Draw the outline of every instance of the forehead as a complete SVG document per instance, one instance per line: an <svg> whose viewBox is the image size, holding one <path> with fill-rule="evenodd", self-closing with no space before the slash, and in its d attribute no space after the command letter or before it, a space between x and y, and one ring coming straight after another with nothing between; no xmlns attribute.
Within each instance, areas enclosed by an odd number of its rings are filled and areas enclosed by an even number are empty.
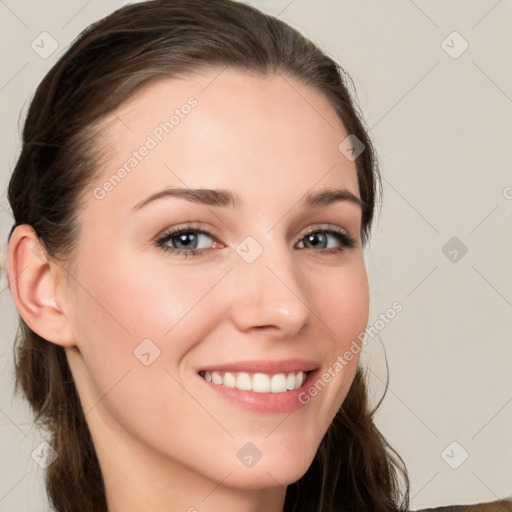
<svg viewBox="0 0 512 512"><path fill-rule="evenodd" d="M239 192L240 196L259 193L267 197L285 193L299 197L314 187L343 186L359 196L355 163L348 160L337 148L348 135L341 121L324 96L315 89L287 76L277 74L263 75L228 68L223 70L213 68L180 77L162 78L143 87L100 125L102 141L107 149L102 159L100 176L94 186L101 185L119 173L122 180L114 179L109 199L121 206L162 186L189 186L193 188L229 188Z"/></svg>

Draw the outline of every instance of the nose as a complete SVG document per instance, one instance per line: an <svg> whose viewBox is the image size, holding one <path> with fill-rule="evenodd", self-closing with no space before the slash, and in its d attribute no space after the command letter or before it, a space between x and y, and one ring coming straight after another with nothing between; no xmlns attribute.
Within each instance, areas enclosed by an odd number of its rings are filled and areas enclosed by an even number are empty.
<svg viewBox="0 0 512 512"><path fill-rule="evenodd" d="M294 338L307 324L314 312L308 300L305 278L301 275L292 255L286 247L273 250L265 248L255 261L249 263L241 257L236 262L232 277L235 283L232 299L231 316L234 323L241 331L270 329L281 338Z"/></svg>

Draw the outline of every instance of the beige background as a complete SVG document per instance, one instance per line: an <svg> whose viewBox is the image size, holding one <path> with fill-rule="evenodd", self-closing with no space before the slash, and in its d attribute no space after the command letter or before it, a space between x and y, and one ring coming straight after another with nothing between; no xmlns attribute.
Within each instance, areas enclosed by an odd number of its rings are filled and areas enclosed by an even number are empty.
<svg viewBox="0 0 512 512"><path fill-rule="evenodd" d="M391 375L388 392L377 416L379 427L406 461L411 477L412 508L497 499L512 494L512 182L510 142L512 138L511 1L413 1L257 0L250 3L289 22L317 42L350 72L380 157L384 181L383 207L367 257L371 289L370 325L397 300L404 309L367 344L364 357L371 378L374 400L379 398L386 375L383 350L385 344ZM1 123L0 128L0 232L2 253L12 221L5 190L19 150L20 117L37 85L60 53L85 26L127 2L110 0L68 1L4 0L0 2L1 79L0 84ZM0 511L46 511L41 468L31 459L31 452L44 439L31 428L31 418L24 403L12 393L12 342L16 326L16 312L2 272L0 287L0 370L3 375L0 392ZM45 60L31 48L31 42L46 30L58 42L59 48ZM455 236L455 245L442 248ZM460 56L465 41L470 45ZM462 243L468 251L462 255Z"/></svg>

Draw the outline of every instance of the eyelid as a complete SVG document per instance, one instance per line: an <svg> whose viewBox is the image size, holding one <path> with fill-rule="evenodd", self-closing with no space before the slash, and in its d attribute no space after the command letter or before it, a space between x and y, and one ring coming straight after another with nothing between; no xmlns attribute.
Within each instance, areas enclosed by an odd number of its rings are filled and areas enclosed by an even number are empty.
<svg viewBox="0 0 512 512"><path fill-rule="evenodd" d="M313 233L317 231L326 230L332 230L337 232L341 232L350 237L350 232L346 229L336 224L324 223L320 223L306 229L299 237L297 241L301 240L304 236L310 233Z"/></svg>
<svg viewBox="0 0 512 512"><path fill-rule="evenodd" d="M173 232L180 231L197 231L205 234L217 239L219 241L219 236L217 230L213 227L209 225L207 226L203 223L199 221L191 221L183 224L179 224L175 226L168 227L163 230L156 236L156 240L160 239Z"/></svg>
<svg viewBox="0 0 512 512"><path fill-rule="evenodd" d="M216 239L217 242L224 243L220 241L220 237L217 230L211 225L206 226L205 224L199 221L192 221L186 223L164 229L155 239L158 240L163 238L173 232L191 230L196 230L211 237ZM296 243L303 239L308 234L321 230L327 230L331 229L335 231L344 233L348 237L353 238L348 230L336 224L328 223L319 223L305 229L307 230L301 232L295 242ZM358 237L354 240L359 241Z"/></svg>

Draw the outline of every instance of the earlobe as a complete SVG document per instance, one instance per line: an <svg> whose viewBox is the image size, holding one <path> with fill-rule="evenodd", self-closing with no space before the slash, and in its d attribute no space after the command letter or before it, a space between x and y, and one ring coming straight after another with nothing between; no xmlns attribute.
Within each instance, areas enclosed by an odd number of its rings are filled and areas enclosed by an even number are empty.
<svg viewBox="0 0 512 512"><path fill-rule="evenodd" d="M28 225L19 225L14 230L9 241L7 266L9 285L17 310L27 325L42 338L62 346L69 346L74 345L74 337L67 318L62 308L62 304L58 304L56 293L57 285L55 271L57 266L53 267L39 243L37 235L32 227Z"/></svg>

